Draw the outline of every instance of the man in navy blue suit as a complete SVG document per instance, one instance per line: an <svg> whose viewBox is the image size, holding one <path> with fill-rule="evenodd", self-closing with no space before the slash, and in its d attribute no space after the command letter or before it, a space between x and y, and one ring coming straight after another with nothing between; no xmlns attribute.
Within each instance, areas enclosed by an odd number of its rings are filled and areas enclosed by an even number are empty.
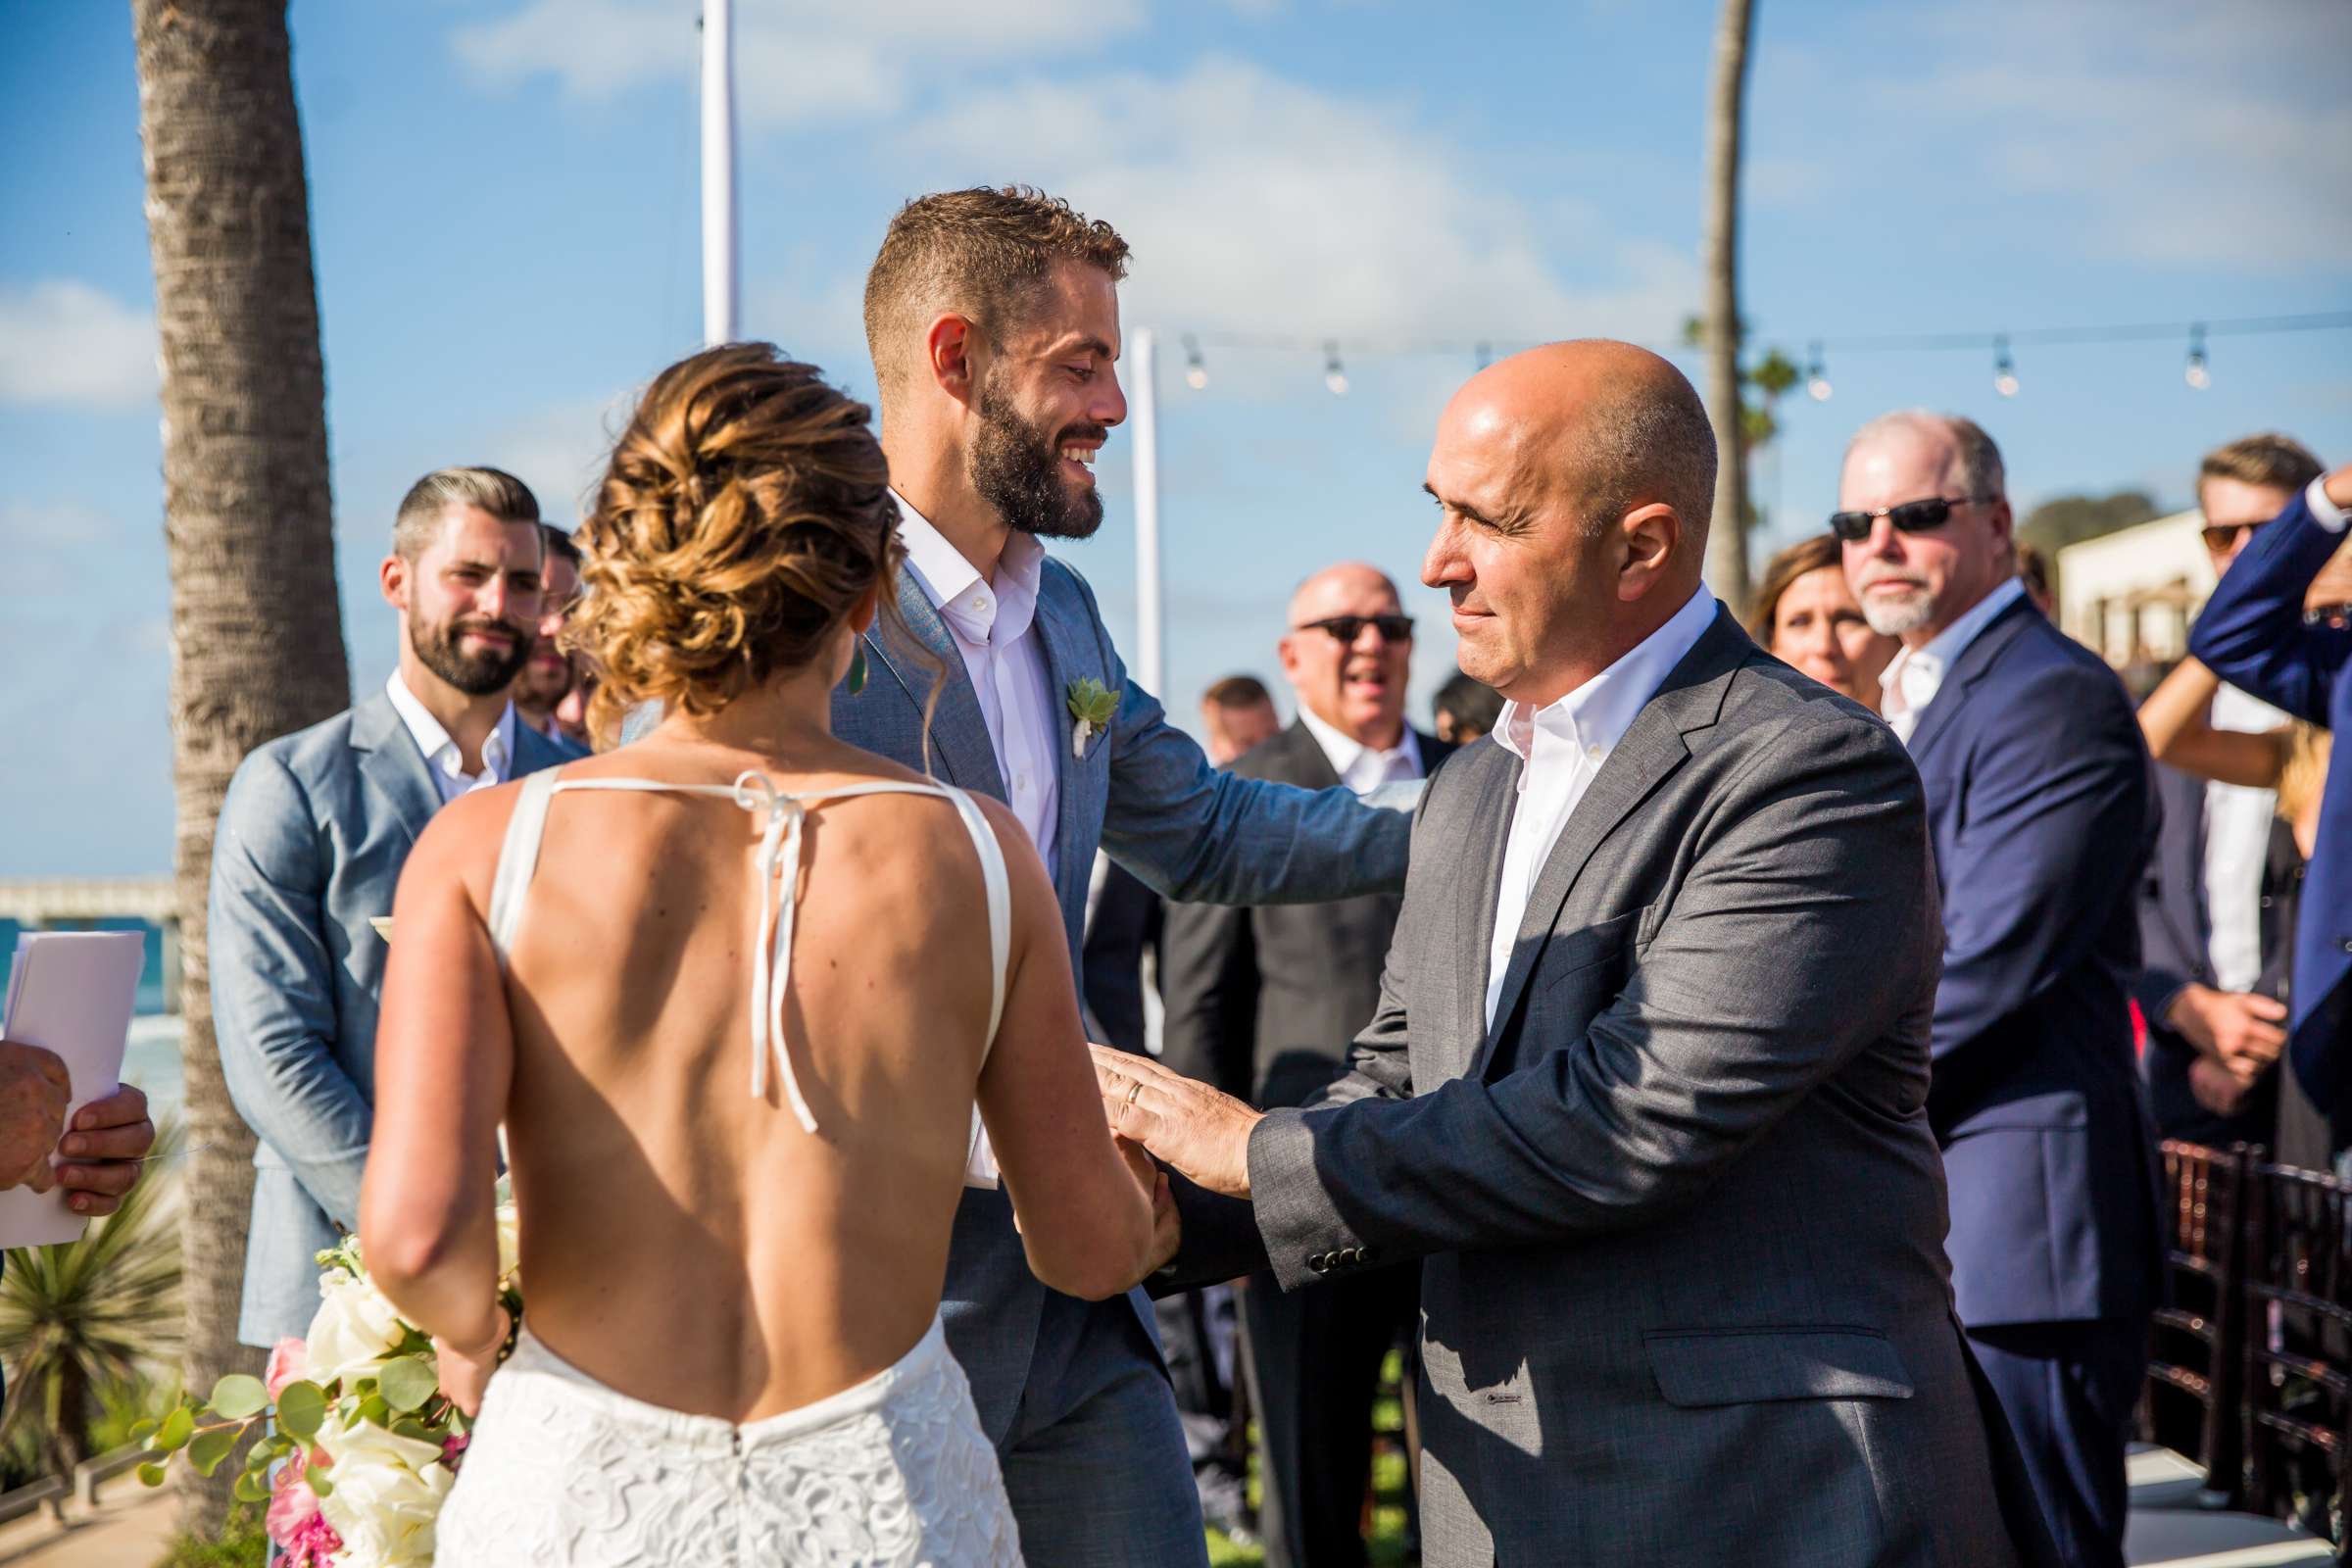
<svg viewBox="0 0 2352 1568"><path fill-rule="evenodd" d="M1944 963L1932 1022L1934 1080L1926 1109L1943 1153L1951 1209L1948 1241L1957 1314L2012 1428L2065 1562L2121 1568L2128 1497L2124 1458L2159 1283L2153 1138L2135 1066L2126 989L2138 964L2136 888L2150 844L2149 761L2125 690L2101 661L2049 626L2016 578L2013 523L1998 448L1978 425L1955 416L1901 412L1866 424L1847 448L1833 529L1843 542L1843 568L1873 628L1904 645L1882 676L1886 719L1909 748L1925 784L1945 929Z"/></svg>
<svg viewBox="0 0 2352 1568"><path fill-rule="evenodd" d="M2312 480L2276 518L2261 527L2205 608L2190 638L2190 652L2224 679L2300 717L2341 733L2352 720L2352 633L2342 602L2307 606L2306 599L2325 565L2346 546L2346 511L2352 507L2352 466ZM2288 1055L2293 1069L2316 1103L2329 1112L2336 1151L2352 1142L2352 762L2337 761L2327 782L2315 851L2307 875L2298 915L2291 985Z"/></svg>

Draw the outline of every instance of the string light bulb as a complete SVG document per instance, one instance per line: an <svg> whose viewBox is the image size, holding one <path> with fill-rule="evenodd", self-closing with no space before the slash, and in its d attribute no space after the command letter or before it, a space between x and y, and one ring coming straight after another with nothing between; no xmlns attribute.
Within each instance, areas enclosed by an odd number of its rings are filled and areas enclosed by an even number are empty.
<svg viewBox="0 0 2352 1568"><path fill-rule="evenodd" d="M1336 341L1326 343L1326 361L1324 381L1328 390L1335 396L1345 396L1349 388L1349 382L1343 366Z"/></svg>
<svg viewBox="0 0 2352 1568"><path fill-rule="evenodd" d="M1816 402L1825 402L1831 399L1833 388L1826 374L1820 341L1815 341L1810 347L1808 368L1806 374L1806 388L1809 396Z"/></svg>
<svg viewBox="0 0 2352 1568"><path fill-rule="evenodd" d="M1191 334L1186 334L1183 340L1187 351L1187 365L1185 379L1188 386L1195 391L1203 390L1208 383L1208 375L1197 338Z"/></svg>
<svg viewBox="0 0 2352 1568"><path fill-rule="evenodd" d="M2202 322L2191 327L2191 339L2183 374L2186 385L2194 390L2202 391L2210 387L2211 381L2205 347L2205 328Z"/></svg>
<svg viewBox="0 0 2352 1568"><path fill-rule="evenodd" d="M2020 385L2006 336L1995 338L1995 364L1994 386L1997 393L2005 398L2014 398L2020 389Z"/></svg>

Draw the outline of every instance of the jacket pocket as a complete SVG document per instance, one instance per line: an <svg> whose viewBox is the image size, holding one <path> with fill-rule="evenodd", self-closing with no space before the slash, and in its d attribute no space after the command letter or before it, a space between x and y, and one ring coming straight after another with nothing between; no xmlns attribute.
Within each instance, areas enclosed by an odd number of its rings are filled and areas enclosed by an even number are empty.
<svg viewBox="0 0 2352 1568"><path fill-rule="evenodd" d="M1632 946L1639 922L1649 912L1645 906L1573 931L1555 932L1539 958L1534 979L1537 990L1545 992L1594 966L1625 956Z"/></svg>
<svg viewBox="0 0 2352 1568"><path fill-rule="evenodd" d="M1781 1400L1859 1398L1908 1399L1915 1390L1892 1346L1881 1334L1858 1328L1764 1328L1757 1329L1658 1331L1643 1335L1653 1377L1664 1399L1678 1407L1694 1408Z"/></svg>

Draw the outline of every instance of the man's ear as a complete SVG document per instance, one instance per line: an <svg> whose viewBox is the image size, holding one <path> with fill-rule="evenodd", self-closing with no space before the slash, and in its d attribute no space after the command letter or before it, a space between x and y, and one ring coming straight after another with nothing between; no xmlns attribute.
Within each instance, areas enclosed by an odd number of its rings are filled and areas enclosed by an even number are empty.
<svg viewBox="0 0 2352 1568"><path fill-rule="evenodd" d="M379 586L382 597L386 603L405 612L409 607L409 597L411 564L397 554L385 557L379 567Z"/></svg>
<svg viewBox="0 0 2352 1568"><path fill-rule="evenodd" d="M1668 574L1682 540L1682 522L1674 509L1666 503L1653 503L1632 511L1619 522L1617 537L1621 554L1617 589L1618 598L1626 603L1640 599Z"/></svg>
<svg viewBox="0 0 2352 1568"><path fill-rule="evenodd" d="M944 313L933 319L924 339L927 368L935 383L958 402L971 403L976 397L978 369L972 360L978 344L978 334L970 318L954 313Z"/></svg>

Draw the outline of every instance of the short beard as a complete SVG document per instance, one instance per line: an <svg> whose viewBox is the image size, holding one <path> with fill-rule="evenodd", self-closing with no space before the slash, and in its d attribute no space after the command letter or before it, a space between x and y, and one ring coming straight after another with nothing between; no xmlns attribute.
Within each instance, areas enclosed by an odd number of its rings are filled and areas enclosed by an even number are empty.
<svg viewBox="0 0 2352 1568"><path fill-rule="evenodd" d="M436 627L425 622L412 610L409 619L411 644L420 662L433 674L457 690L470 697L488 697L509 689L527 661L534 646L530 632L508 623L479 617ZM459 639L466 631L494 628L510 633L514 645L507 655L468 655L460 648Z"/></svg>
<svg viewBox="0 0 2352 1568"><path fill-rule="evenodd" d="M1923 589L1913 598L1891 603L1875 597L1866 598L1863 607L1864 618L1874 632L1883 636L1901 637L1929 625L1935 616L1935 597Z"/></svg>
<svg viewBox="0 0 2352 1568"><path fill-rule="evenodd" d="M1057 447L1022 421L991 378L983 383L978 405L980 428L970 459L973 485L1007 526L1034 537L1087 539L1099 529L1104 513L1100 495L1093 487L1074 497L1059 474ZM1098 426L1069 432L1093 437L1108 433Z"/></svg>

